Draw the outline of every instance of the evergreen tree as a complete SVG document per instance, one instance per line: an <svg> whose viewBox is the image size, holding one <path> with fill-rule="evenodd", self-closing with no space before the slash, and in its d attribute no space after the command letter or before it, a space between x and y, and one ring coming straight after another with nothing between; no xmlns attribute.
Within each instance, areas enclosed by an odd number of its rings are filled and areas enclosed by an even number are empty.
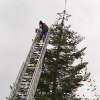
<svg viewBox="0 0 100 100"><path fill-rule="evenodd" d="M64 25L56 23L57 24L52 25L51 29L50 27L50 32L49 45L45 54L44 60L42 66L43 64L43 69L40 80L38 86L37 91L35 96L35 100L81 100L81 98L77 98L75 94L77 88L83 85L80 83L89 77L84 74L80 73L80 71L87 67L87 62L81 62L80 59L83 55L84 57L84 51L86 48L87 47L80 49L82 50L78 50L77 45L85 38L77 34L79 33L72 31L68 30L70 29ZM77 64L76 62L77 60Z"/></svg>

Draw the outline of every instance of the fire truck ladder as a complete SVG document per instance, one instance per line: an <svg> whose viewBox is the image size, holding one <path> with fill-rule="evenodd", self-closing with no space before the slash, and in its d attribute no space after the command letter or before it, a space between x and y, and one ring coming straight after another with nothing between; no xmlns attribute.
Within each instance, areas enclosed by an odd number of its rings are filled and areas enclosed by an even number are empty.
<svg viewBox="0 0 100 100"><path fill-rule="evenodd" d="M18 75L13 87L12 88L10 95L8 98L8 100L34 100L34 96L36 91L39 80L42 70L42 62L46 51L47 43L48 45L49 36L49 32L48 32L44 42L36 42L36 40L38 33L36 36L32 44L31 48L27 57L25 63L23 63Z"/></svg>

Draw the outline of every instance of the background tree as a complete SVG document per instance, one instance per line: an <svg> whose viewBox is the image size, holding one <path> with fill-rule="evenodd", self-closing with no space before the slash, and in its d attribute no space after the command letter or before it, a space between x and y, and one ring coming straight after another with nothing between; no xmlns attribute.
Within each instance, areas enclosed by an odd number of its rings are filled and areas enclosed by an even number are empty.
<svg viewBox="0 0 100 100"><path fill-rule="evenodd" d="M78 50L77 45L85 38L77 34L79 33L72 31L68 30L70 29L64 25L56 23L57 24L52 25L52 26L50 29L50 34L49 45L45 54L44 60L43 63L43 69L42 74L40 79L35 97L35 100L80 100L80 98L77 98L75 93L78 87L82 86L81 82L87 79L89 77L85 75L87 74L80 73L81 71L82 70L87 67L87 62L81 62L81 60L80 60L84 55L84 51L86 48L87 47L80 49L82 50Z"/></svg>

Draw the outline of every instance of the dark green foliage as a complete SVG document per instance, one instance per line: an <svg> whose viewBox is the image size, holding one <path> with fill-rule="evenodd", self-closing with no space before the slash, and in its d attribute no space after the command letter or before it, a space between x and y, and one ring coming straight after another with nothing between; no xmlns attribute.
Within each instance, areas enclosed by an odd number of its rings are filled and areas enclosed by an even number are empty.
<svg viewBox="0 0 100 100"><path fill-rule="evenodd" d="M43 63L43 70L39 83L35 97L35 100L81 100L80 98L76 98L75 93L76 89L81 86L82 86L81 81L83 81L84 75L80 74L80 71L86 67L87 63L88 62L83 62L79 61L80 59L84 54L83 51L87 48L84 48L79 51L76 46L81 42L84 38L79 35L76 33L72 31L68 31L70 30L65 26L62 27L60 24L56 24L52 26L50 30L50 37L49 44L51 48L47 49L47 51L46 51ZM77 60L80 62L76 63L76 61Z"/></svg>

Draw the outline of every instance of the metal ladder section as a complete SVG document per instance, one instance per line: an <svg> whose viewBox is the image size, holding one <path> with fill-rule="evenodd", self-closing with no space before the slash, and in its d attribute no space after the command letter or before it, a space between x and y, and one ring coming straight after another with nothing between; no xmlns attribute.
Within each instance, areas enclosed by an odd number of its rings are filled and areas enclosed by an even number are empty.
<svg viewBox="0 0 100 100"><path fill-rule="evenodd" d="M16 80L12 89L9 98L8 96L8 100L34 100L34 97L36 90L39 80L42 70L42 62L46 51L47 43L48 45L49 35L49 31L46 37L44 42L40 42L38 43L35 41L37 36L37 34L32 44L31 48L27 57L25 63L23 63L18 75Z"/></svg>

